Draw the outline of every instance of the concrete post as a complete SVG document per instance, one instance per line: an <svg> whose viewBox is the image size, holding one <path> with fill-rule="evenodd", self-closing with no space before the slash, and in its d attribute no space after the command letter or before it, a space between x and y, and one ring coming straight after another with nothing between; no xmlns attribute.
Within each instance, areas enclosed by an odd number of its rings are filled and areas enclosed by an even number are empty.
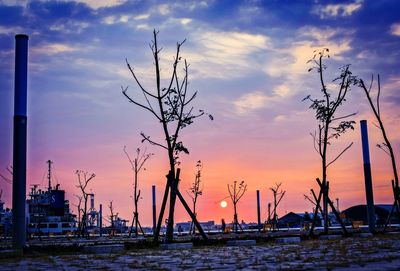
<svg viewBox="0 0 400 271"><path fill-rule="evenodd" d="M15 93L14 100L14 118L13 147L13 171L12 212L13 232L12 245L14 249L22 250L26 242L26 215L25 211L26 201L26 174L27 140L27 75L28 53L28 36L20 34L15 36L16 43L15 48L15 82L14 89Z"/></svg>
<svg viewBox="0 0 400 271"><path fill-rule="evenodd" d="M262 230L260 229L261 223L260 206L260 191L258 190L256 191L257 197L257 219L258 225L257 223L258 232L259 232Z"/></svg>
<svg viewBox="0 0 400 271"><path fill-rule="evenodd" d="M99 234L101 238L102 235L102 204L100 204L99 209Z"/></svg>
<svg viewBox="0 0 400 271"><path fill-rule="evenodd" d="M153 234L155 234L156 228L156 186L154 185L152 185L152 210L153 226Z"/></svg>
<svg viewBox="0 0 400 271"><path fill-rule="evenodd" d="M372 178L370 161L369 148L368 138L367 121L365 120L360 120L361 130L362 147L364 167L365 187L366 192L367 210L369 228L370 232L375 232L375 221L374 202L373 197Z"/></svg>

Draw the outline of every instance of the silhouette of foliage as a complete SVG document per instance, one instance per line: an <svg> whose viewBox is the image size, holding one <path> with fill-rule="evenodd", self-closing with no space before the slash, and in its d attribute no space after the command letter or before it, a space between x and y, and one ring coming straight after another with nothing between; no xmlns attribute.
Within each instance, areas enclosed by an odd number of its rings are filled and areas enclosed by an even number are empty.
<svg viewBox="0 0 400 271"><path fill-rule="evenodd" d="M192 104L197 95L197 91L191 94L189 92L189 65L187 61L180 56L181 48L185 41L178 42L176 46L176 51L172 66L172 72L164 84L161 79L160 54L162 48L159 48L157 40L158 31L153 30L153 40L150 44L150 48L152 52L155 69L155 73L156 89L152 91L148 90L140 81L134 69L126 59L127 66L144 100L140 101L132 96L128 94L128 87L121 87L123 95L132 103L149 112L153 115L157 122L161 124L164 136L165 142L158 142L154 140L148 135L141 131L142 142L147 142L151 144L162 148L166 150L168 154L169 164L170 169L167 178L167 188L164 197L154 237L157 240L167 197L169 188L171 188L170 204L168 220L167 235L168 241L172 241L173 237L174 214L176 197L178 189L178 180L175 166L179 164L179 156L182 152L189 155L189 150L179 138L182 130L192 124L198 118L204 115L208 115L211 120L214 118L203 110L195 110ZM178 67L183 63L183 69L182 73L178 72Z"/></svg>
<svg viewBox="0 0 400 271"><path fill-rule="evenodd" d="M378 122L377 128L380 129L384 140L385 141L377 145L377 147L384 151L391 159L392 169L395 183L398 185L399 181L397 169L394 152L393 148L387 134L382 118L380 108L380 93L381 95L380 77L378 73L376 102L374 103L371 96L371 91L374 81L372 75L370 86L367 88L363 80L361 78L359 81L359 85L364 91L368 100L370 106Z"/></svg>
<svg viewBox="0 0 400 271"><path fill-rule="evenodd" d="M152 153L147 153L146 149L143 151L139 148L136 149L136 155L134 159L132 159L126 149L126 146L124 146L123 150L128 159L131 166L131 168L134 174L134 180L133 184L134 188L134 205L133 218L130 231L129 232L129 238L131 235L133 226L135 223L135 235L137 238L138 234L138 225L140 225L139 218L138 207L138 203L140 199L141 191L138 187L138 176L142 169L143 170L147 170L144 166L147 160L151 158L154 154ZM144 232L142 229L142 233L144 234Z"/></svg>
<svg viewBox="0 0 400 271"><path fill-rule="evenodd" d="M242 181L239 183L235 180L233 184L229 184L227 185L230 198L231 198L234 208L234 212L233 229L236 233L240 227L241 231L243 231L238 221L237 204L243 196L247 190L247 183L246 185L244 181Z"/></svg>
<svg viewBox="0 0 400 271"><path fill-rule="evenodd" d="M314 57L307 62L312 64L308 71L316 71L319 77L321 87L320 90L322 94L322 98L312 98L310 94L302 100L311 102L309 108L315 111L315 117L318 122L318 129L314 133L310 133L313 139L314 147L315 151L319 154L322 162L322 181L324 188L327 181L327 168L343 155L353 144L353 142L346 147L330 161L328 161L328 147L332 145L333 140L338 138L349 130L354 130L355 121L346 119L357 114L355 113L340 116L336 116L337 111L346 101L346 96L353 85L358 85L359 81L357 77L352 75L349 64L344 66L340 69L340 75L331 82L339 88L336 91L328 89L325 80L325 71L327 67L324 63L324 59L329 58L329 49L325 48L320 51L315 51ZM327 201L328 195L328 191L324 191L324 210L325 222L328 218ZM328 232L328 223L325 223L325 232Z"/></svg>
<svg viewBox="0 0 400 271"><path fill-rule="evenodd" d="M198 160L196 166L196 173L194 182L193 182L188 191L188 196L192 199L193 207L193 213L196 217L197 215L196 210L196 206L199 195L200 197L203 193L203 188L201 185L201 173L203 166L201 160ZM194 222L192 221L190 228L190 232L196 233L195 232Z"/></svg>
<svg viewBox="0 0 400 271"><path fill-rule="evenodd" d="M80 234L83 236L88 236L87 229L87 221L88 223L87 210L88 198L90 194L90 193L87 192L87 187L89 183L96 175L93 172L89 177L88 173L81 170L76 170L75 174L77 175L78 180L78 184L76 187L80 189L82 196L76 196L79 200L79 205L80 207L82 200L83 202L83 208L80 208L80 212L82 213L80 227Z"/></svg>

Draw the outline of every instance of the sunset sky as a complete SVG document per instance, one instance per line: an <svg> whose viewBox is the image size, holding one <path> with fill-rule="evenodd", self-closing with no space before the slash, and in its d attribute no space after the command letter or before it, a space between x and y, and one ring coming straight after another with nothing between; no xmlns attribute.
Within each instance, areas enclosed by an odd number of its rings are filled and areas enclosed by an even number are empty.
<svg viewBox="0 0 400 271"><path fill-rule="evenodd" d="M304 198L311 188L317 188L315 178L321 175L320 161L310 135L318 125L308 103L301 100L309 94L320 98L320 87L317 73L307 71L310 66L306 63L316 49L327 47L331 53L325 79L330 82L338 75L339 67L350 63L352 72L369 83L372 74L381 76L381 112L399 162L400 133L398 124L400 117L400 2L396 0L314 1L266 0L230 1L226 0L188 1L126 1L122 0L36 1L0 0L0 174L7 175L6 167L12 163L12 142L14 81L14 35L21 33L29 34L28 131L28 189L33 184L46 185L46 160L53 160L56 180L67 193L67 198L76 203L73 193L78 195L76 170L81 169L97 175L89 186L96 196L96 208L101 202L107 215L110 200L122 218L132 220L132 171L123 151L124 144L132 153L139 147L154 153L139 181L143 197L139 207L142 225L151 225L151 185L156 184L158 208L163 194L168 166L166 151L141 142L140 131L162 140L162 128L153 116L130 103L121 93L121 86L128 86L132 96L141 99L140 93L125 64L125 57L129 60L145 86L154 90L154 66L149 46L154 28L159 30L159 43L163 48L161 54L162 76L166 79L172 64L176 43L188 39L182 48L182 55L190 64L189 79L191 92L198 91L195 106L212 114L214 122L205 117L183 130L182 139L191 153L181 157L182 175L180 189L189 201L185 191L194 180L197 160L204 163L202 178L204 189L198 203L198 216L201 221L224 219L231 222L233 213L231 201L224 210L218 203L228 196L227 183L244 180L248 185L248 190L238 206L239 220L256 221L256 189L261 190L262 220L266 219L267 203L272 200L271 186L281 182L286 194L277 213L281 216L290 211L301 212L310 211L312 206ZM374 119L362 89L353 87L339 115L357 112L355 130L348 133L332 144L329 155L332 160L349 142L354 142L353 147L328 169L332 199L339 198L341 210L353 205L365 203L364 182L359 123L363 119L368 119L375 203L393 203L390 181L393 176L387 155L374 146L383 141L380 132L373 124ZM0 184L7 207L11 205L11 185L1 180ZM176 221L190 220L179 203Z"/></svg>

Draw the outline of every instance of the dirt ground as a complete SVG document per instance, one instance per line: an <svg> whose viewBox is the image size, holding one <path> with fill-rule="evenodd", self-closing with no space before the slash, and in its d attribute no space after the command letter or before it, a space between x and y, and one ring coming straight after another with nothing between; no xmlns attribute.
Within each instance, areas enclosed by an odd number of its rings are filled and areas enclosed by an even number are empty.
<svg viewBox="0 0 400 271"><path fill-rule="evenodd" d="M274 242L261 243L254 246L202 246L183 250L139 249L125 250L118 253L96 254L64 254L51 256L42 254L36 255L30 255L20 258L10 258L0 260L0 270L400 270L400 234L388 234L372 237L353 237L330 240L311 240L298 243L279 244Z"/></svg>

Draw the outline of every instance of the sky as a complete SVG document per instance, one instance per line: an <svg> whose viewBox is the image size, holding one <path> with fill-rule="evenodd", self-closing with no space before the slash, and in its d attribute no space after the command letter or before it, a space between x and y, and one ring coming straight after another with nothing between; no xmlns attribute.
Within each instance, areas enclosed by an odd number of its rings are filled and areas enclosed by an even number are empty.
<svg viewBox="0 0 400 271"><path fill-rule="evenodd" d="M248 190L238 205L239 220L256 221L256 189L261 192L262 220L266 219L267 203L272 201L271 187L280 182L286 193L277 211L280 216L290 211L299 212L310 211L312 206L304 197L312 188L317 189L315 178L321 176L321 163L310 135L318 126L314 113L302 99L308 95L320 97L320 87L317 73L308 71L310 65L306 63L317 49L329 48L331 57L327 62L326 79L333 91L337 88L332 82L343 65L349 64L352 72L369 83L372 75L381 74L381 113L399 162L400 134L398 129L400 94L400 4L397 0L313 1L266 0L230 1L225 0L183 1L66 0L58 1L30 1L0 0L0 174L7 175L6 167L12 163L13 100L15 34L23 33L29 35L28 130L27 192L34 183L46 187L46 160L54 161L54 180L64 188L76 214L77 169L97 174L88 187L95 195L96 209L101 202L107 215L109 201L122 218L132 220L133 173L123 150L124 145L133 156L137 147L155 154L146 164L146 170L140 173L139 186L143 195L139 205L141 225L151 225L151 186L156 184L158 208L165 186L165 177L168 167L167 155L164 150L141 142L140 131L162 141L162 128L151 114L128 102L121 92L121 87L129 87L129 93L138 100L142 97L124 61L128 59L144 86L151 90L155 88L153 59L149 48L153 29L159 30L158 41L162 49L161 53L162 83L166 84L177 42L186 41L182 47L182 55L189 63L189 92L199 91L194 103L196 109L202 109L214 116L213 122L206 117L197 120L182 132L182 140L189 150L189 155L182 154L180 166L182 170L180 188L186 199L191 201L186 192L194 180L197 160L203 161L202 181L204 194L198 200L198 216L201 221L233 220L233 210L229 197L227 208L221 208L219 202L229 196L226 184L244 180ZM356 86L349 93L345 105L339 109L341 115L357 112L355 129L331 144L328 155L332 160L349 142L354 142L353 147L328 169L332 200L338 198L341 210L357 204L365 204L364 182L359 121L368 120L374 195L376 203L392 203L390 181L393 177L388 156L376 146L382 139L364 93ZM7 206L11 206L11 185L0 179L0 186ZM176 214L176 221L190 220L179 203Z"/></svg>

